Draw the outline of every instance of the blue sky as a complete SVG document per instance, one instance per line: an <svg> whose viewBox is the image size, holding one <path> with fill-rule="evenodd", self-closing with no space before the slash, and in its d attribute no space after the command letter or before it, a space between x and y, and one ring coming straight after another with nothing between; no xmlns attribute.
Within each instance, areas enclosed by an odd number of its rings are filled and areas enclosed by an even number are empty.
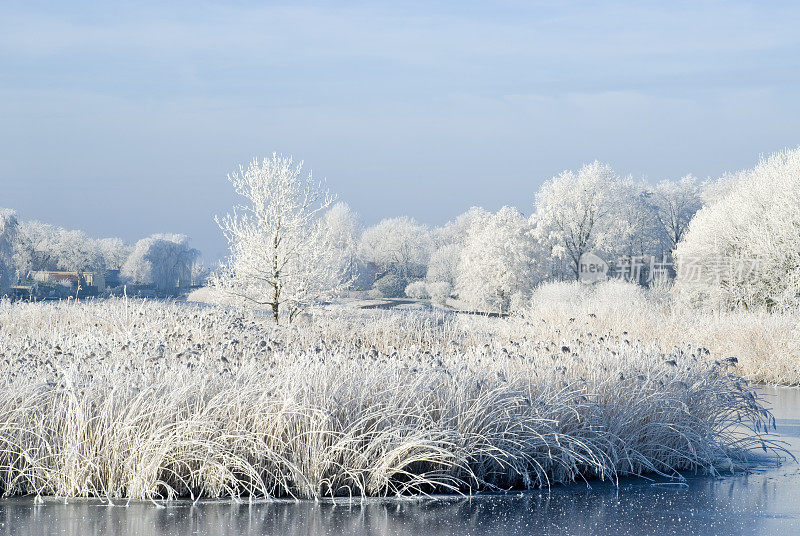
<svg viewBox="0 0 800 536"><path fill-rule="evenodd" d="M15 208L22 216L85 230L94 236L120 236L130 241L155 232L185 232L210 260L224 255L225 243L213 220L236 202L225 175L252 157L283 151L301 159L369 223L403 213L430 224L441 224L476 204L493 210L510 203L528 213L541 182L562 170L599 158L621 172L654 181L690 173L703 177L751 166L762 153L800 145L800 7L790 2L377 2L277 3L129 2L120 4L21 2L0 2L0 206Z"/></svg>

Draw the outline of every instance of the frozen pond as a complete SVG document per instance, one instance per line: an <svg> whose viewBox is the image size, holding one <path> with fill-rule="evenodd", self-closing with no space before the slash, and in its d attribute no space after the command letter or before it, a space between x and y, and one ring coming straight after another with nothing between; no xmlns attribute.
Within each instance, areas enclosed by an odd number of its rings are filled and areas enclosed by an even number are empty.
<svg viewBox="0 0 800 536"><path fill-rule="evenodd" d="M39 505L28 499L0 500L0 534L29 535L59 534L98 535L184 535L205 534L236 535L279 534L284 536L314 534L478 535L559 534L656 535L792 534L800 532L800 466L791 459L779 466L766 460L748 473L719 478L690 477L686 485L654 483L639 478L621 481L619 488L607 483L592 483L591 489L579 484L543 491L432 501L405 501L371 502L364 505L320 504L311 502L246 505L233 505L229 503L179 504L160 509L145 503L111 507L94 501L48 501ZM773 408L780 438L789 443L788 449L800 458L800 389L763 389L767 401Z"/></svg>

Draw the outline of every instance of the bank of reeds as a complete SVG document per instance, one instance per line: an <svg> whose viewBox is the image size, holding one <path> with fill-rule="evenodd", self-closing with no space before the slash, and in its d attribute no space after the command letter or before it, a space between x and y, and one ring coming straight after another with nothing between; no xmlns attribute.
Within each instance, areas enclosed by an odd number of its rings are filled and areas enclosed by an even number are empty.
<svg viewBox="0 0 800 536"><path fill-rule="evenodd" d="M376 496L528 488L591 478L614 479L624 475L659 474L679 478L678 471L729 472L754 448L769 447L761 433L770 416L729 362L716 363L696 347L661 349L620 334L580 330L532 318L492 319L433 312L320 313L290 326L274 326L270 317L230 309L123 300L38 304L0 303L0 493L87 497L166 499L177 497L303 498Z"/></svg>
<svg viewBox="0 0 800 536"><path fill-rule="evenodd" d="M627 283L611 281L593 286L576 283L553 283L542 285L535 293L525 317L537 326L538 336L544 340L579 337L584 333L591 332L631 340L637 344L654 345L663 353L689 347L698 349L712 361L736 360L735 373L755 383L795 386L800 385L800 311L770 312L763 309L728 311L702 311L674 304L667 293L647 290Z"/></svg>

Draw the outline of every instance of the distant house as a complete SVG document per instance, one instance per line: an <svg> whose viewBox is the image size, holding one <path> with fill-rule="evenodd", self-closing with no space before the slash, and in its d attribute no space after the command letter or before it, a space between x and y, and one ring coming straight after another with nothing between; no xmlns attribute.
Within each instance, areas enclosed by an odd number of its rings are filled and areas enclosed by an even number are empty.
<svg viewBox="0 0 800 536"><path fill-rule="evenodd" d="M52 283L63 284L71 286L78 286L78 285L96 288L98 290L104 290L106 286L105 274L96 272L58 271L43 270L41 271L35 271L31 272L31 278L35 281L45 283Z"/></svg>

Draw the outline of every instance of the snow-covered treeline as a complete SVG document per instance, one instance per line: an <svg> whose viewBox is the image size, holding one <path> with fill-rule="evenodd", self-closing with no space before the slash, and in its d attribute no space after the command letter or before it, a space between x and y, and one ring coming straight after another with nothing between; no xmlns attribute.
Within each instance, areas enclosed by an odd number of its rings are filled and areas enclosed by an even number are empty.
<svg viewBox="0 0 800 536"><path fill-rule="evenodd" d="M751 170L700 182L691 175L653 183L618 174L608 165L595 161L575 170L566 170L545 181L526 207L503 207L495 213L475 206L441 227L429 227L405 215L387 218L363 230L354 213L343 203L333 205L334 197L322 185L300 175L300 166L293 166L291 159L274 155L230 178L248 202L222 224L234 252L221 288L261 304L272 304L275 319L281 302L295 312L314 302L328 300L346 287L370 291L374 297L413 297L480 311L510 312L526 305L535 287L545 281L579 280L582 257L594 252L620 272L645 258L660 261L659 278L652 279L656 264L651 265L650 282L669 285L665 278L678 277L674 293L692 303L729 309L739 306L783 306L800 304L800 248L797 230L800 226L800 153L799 149L767 157Z"/></svg>
<svg viewBox="0 0 800 536"><path fill-rule="evenodd" d="M621 175L608 165L595 161L575 170L566 170L545 181L528 203L518 207L505 206L495 212L474 206L441 227L431 227L406 216L392 216L364 229L355 213L291 158L278 155L251 163L228 178L245 202L219 222L232 250L228 262L209 278L213 286L246 301L271 308L276 319L283 310L292 318L311 304L328 301L347 289L370 291L373 296L420 298L479 311L510 312L525 304L540 282L579 279L581 259L590 252L619 267L638 258L659 259L669 266L663 273L677 274L675 293L686 303L729 309L740 306L793 306L800 303L800 198L800 149L773 154L749 170L701 182L690 175L654 183ZM208 273L185 235L158 234L128 245L118 238L92 239L84 233L18 218L14 211L0 210L0 289L38 270L91 271L119 270L124 282L165 290L200 282Z"/></svg>
<svg viewBox="0 0 800 536"><path fill-rule="evenodd" d="M70 230L33 220L23 220L18 223L14 247L15 255L15 268L21 274L39 270L89 271L111 269L119 269L131 250L120 238L93 239L81 230Z"/></svg>
<svg viewBox="0 0 800 536"><path fill-rule="evenodd" d="M122 272L121 282L137 285L149 285L161 290L188 284L204 275L205 270L197 262L200 252L189 247L189 238L183 235L168 234L164 235L158 234L140 240L133 245L126 244L121 238L106 238L96 239L79 230L71 230L37 221L19 219L15 211L8 209L0 209L0 290L6 291L11 284L30 282L34 272L45 271L85 272L104 273L109 270Z"/></svg>
<svg viewBox="0 0 800 536"><path fill-rule="evenodd" d="M494 213L475 206L441 227L429 227L405 216L387 218L364 230L355 222L339 228L350 234L345 241L355 253L358 275L355 287L372 290L375 296L428 298L439 304L455 298L464 306L475 310L507 312L526 301L537 284L549 280L573 280L578 277L580 256L595 251L610 260L635 256L650 256L668 260L694 214L702 205L703 186L692 176L650 184L619 175L607 165L594 161L575 171L567 170L545 182L529 206L521 208L506 206Z"/></svg>

